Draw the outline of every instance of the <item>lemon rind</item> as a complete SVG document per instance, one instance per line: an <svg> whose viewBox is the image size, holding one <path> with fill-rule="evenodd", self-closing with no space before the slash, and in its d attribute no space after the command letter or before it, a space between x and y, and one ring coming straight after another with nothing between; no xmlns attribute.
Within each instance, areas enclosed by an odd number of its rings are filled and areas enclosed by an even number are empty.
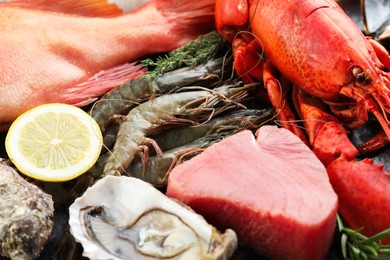
<svg viewBox="0 0 390 260"><path fill-rule="evenodd" d="M26 112L17 118L11 126L5 140L7 154L18 170L29 177L43 181L54 182L64 182L78 177L87 171L96 163L101 151L103 139L99 126L93 118L80 108L74 106L61 103L51 103L38 106ZM27 161L25 156L20 153L18 145L15 144L19 139L21 132L26 125L34 120L38 115L42 115L42 111L46 112L48 111L76 115L88 130L89 136L91 137L90 144L90 148L84 159L77 164L66 168L67 169L58 169L38 168L33 164Z"/></svg>

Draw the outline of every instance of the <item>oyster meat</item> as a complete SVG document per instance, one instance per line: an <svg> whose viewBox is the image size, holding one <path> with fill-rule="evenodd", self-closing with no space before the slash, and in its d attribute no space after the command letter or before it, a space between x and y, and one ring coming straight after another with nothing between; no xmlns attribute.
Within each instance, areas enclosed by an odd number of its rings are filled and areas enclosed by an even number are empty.
<svg viewBox="0 0 390 260"><path fill-rule="evenodd" d="M53 226L54 210L52 196L43 192L40 188L24 179L11 167L0 161L0 255L15 259L34 259L39 256L51 233Z"/></svg>
<svg viewBox="0 0 390 260"><path fill-rule="evenodd" d="M233 230L228 229L222 234L215 228L207 223L203 217L193 211L187 206L167 197L150 184L136 178L124 176L106 176L98 181L69 207L69 218L70 230L75 239L82 244L84 250L83 256L93 259L207 259L229 259L237 247L237 237Z"/></svg>

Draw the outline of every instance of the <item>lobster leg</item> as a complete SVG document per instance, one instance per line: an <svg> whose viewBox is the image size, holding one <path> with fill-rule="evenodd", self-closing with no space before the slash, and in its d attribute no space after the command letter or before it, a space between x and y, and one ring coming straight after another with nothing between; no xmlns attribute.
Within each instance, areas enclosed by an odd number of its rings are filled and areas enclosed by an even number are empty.
<svg viewBox="0 0 390 260"><path fill-rule="evenodd" d="M264 65L263 72L263 77L264 85L267 91L270 100L272 104L276 111L278 119L283 127L289 130L299 137L303 142L307 144L307 137L301 129L297 124L296 118L289 105L287 98L290 87L287 82L283 82L279 81L275 78L276 70L270 61L266 61Z"/></svg>
<svg viewBox="0 0 390 260"><path fill-rule="evenodd" d="M389 121L386 116L384 116L382 112L386 110L385 106L383 104L376 102L374 98L366 95L361 89L357 89L352 86L347 85L341 89L340 93L346 96L356 100L355 106L345 109L342 106L340 110L336 104L330 105L330 109L338 118L342 119L343 125L349 129L356 129L368 121L368 112L373 114L382 128L382 132L365 143L364 143L358 147L359 151L366 153L374 151L382 147L387 144L390 137L390 132ZM375 98L389 104L390 104L390 97L385 95L379 97L376 92L372 94ZM386 90L385 92L390 91L385 89L388 86L381 86ZM384 76L382 80L387 80Z"/></svg>
<svg viewBox="0 0 390 260"><path fill-rule="evenodd" d="M215 15L216 27L219 33L227 39L232 45L232 50L234 58L234 67L237 74L245 83L252 83L257 80L261 80L262 76L263 60L263 53L259 43L252 33L248 32L249 24L249 3L245 0L232 0L228 1L222 0L216 0Z"/></svg>
<svg viewBox="0 0 390 260"><path fill-rule="evenodd" d="M378 134L368 141L362 144L357 147L360 153L369 153L377 150L383 147L387 144L389 143L389 138L385 131L381 130ZM369 37L367 37L368 42L370 43L373 48L375 52L375 53L379 60L387 70L390 70L390 57L389 52L385 49L383 45L380 44L375 40ZM383 124L387 124L385 121ZM386 129L386 127L383 128Z"/></svg>
<svg viewBox="0 0 390 260"><path fill-rule="evenodd" d="M347 135L347 132L340 122L333 116L325 112L326 108L323 102L319 99L308 94L301 89L297 88L294 88L293 95L294 104L298 112L304 120L304 125L309 136L310 144L312 147L313 151L323 164L326 166L331 162L340 157L349 160L353 160L358 153L358 151L349 139Z"/></svg>
<svg viewBox="0 0 390 260"><path fill-rule="evenodd" d="M372 138L366 142L359 145L357 148L360 153L368 153L379 150L380 149L386 145L388 142L389 144L389 140L386 134L382 129L381 131Z"/></svg>
<svg viewBox="0 0 390 260"><path fill-rule="evenodd" d="M252 35L245 32L242 32L234 39L232 44L234 60L234 67L237 74L244 82L248 83L252 83L262 79L263 70L263 66L264 62L260 47L257 41Z"/></svg>
<svg viewBox="0 0 390 260"><path fill-rule="evenodd" d="M373 39L372 38L368 38L369 43L370 43L374 50L378 58L383 65L389 70L390 70L390 57L389 53L385 48L385 47Z"/></svg>

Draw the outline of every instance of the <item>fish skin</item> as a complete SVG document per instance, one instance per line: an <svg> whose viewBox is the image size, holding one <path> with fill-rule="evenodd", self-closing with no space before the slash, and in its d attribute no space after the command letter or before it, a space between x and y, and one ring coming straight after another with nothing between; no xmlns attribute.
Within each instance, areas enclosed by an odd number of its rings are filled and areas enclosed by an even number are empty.
<svg viewBox="0 0 390 260"><path fill-rule="evenodd" d="M27 110L41 104L55 102L70 103L74 102L72 95L78 87L86 86L92 87L88 84L83 84L99 72L128 62L135 61L143 56L171 51L195 39L198 35L206 33L214 29L214 0L202 0L195 2L188 0L155 0L146 4L133 13L109 18L99 17L88 17L41 10L4 3L0 3L0 47L0 56L3 60L0 64L0 130L5 130L16 117ZM102 84L95 84L97 97L110 89L100 90ZM88 95L85 100L94 98ZM77 103L84 104L80 99Z"/></svg>
<svg viewBox="0 0 390 260"><path fill-rule="evenodd" d="M55 0L57 1L49 0L10 0L8 4L16 6L50 11L70 14L86 16L97 17L109 17L121 15L124 13L124 10L117 4L118 0L114 1L115 2L104 0L82 0L78 1L72 0ZM138 4L137 0L135 4Z"/></svg>
<svg viewBox="0 0 390 260"><path fill-rule="evenodd" d="M150 1L148 0L134 0L130 1L126 0L108 0L109 3L114 3L124 11L124 13L129 13L133 11L138 8L144 4L145 4Z"/></svg>
<svg viewBox="0 0 390 260"><path fill-rule="evenodd" d="M121 15L135 11L138 8L150 1L151 0L77 0L55 0L57 1L49 0L0 0L0 2L9 2L9 3L17 6L21 6L44 10L78 15L96 17L109 17Z"/></svg>

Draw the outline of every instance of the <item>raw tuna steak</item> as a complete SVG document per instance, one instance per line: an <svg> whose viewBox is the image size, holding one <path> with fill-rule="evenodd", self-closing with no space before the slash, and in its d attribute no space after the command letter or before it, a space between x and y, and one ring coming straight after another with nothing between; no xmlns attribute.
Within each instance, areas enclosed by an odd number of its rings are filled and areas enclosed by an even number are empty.
<svg viewBox="0 0 390 260"><path fill-rule="evenodd" d="M272 126L264 126L259 129L257 141L251 131L243 131L207 148L203 153L175 167L170 175L166 194L183 202L205 217L209 221L221 229L230 227L237 232L240 243L250 246L262 255L268 256L272 259L284 259L305 260L324 259L328 252L336 225L337 197L330 184L325 168L308 147L297 137L287 130Z"/></svg>

